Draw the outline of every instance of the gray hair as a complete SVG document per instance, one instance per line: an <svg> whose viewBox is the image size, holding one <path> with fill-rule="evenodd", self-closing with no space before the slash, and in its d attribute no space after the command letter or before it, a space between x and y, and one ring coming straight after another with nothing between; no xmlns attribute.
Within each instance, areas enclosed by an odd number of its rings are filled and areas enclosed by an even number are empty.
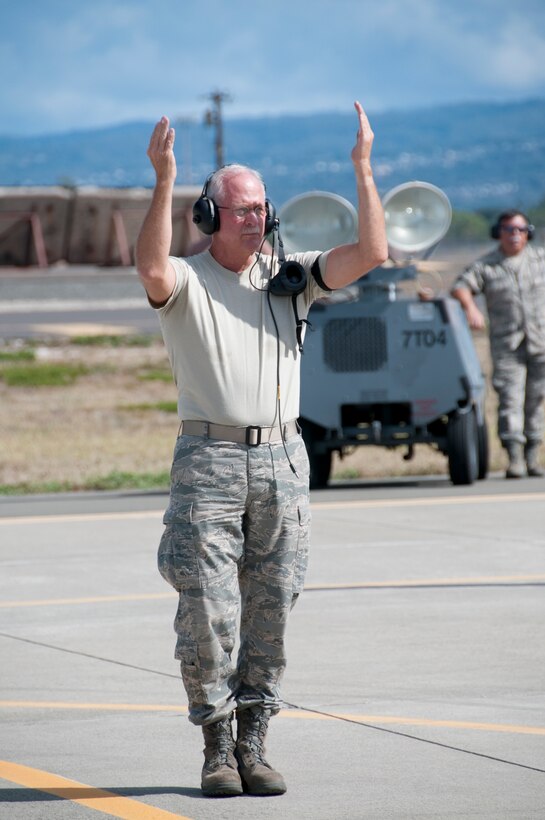
<svg viewBox="0 0 545 820"><path fill-rule="evenodd" d="M241 173L249 173L255 177L265 189L265 185L261 174L257 171L247 166L239 164L230 164L222 167L213 173L209 180L207 188L207 196L214 200L223 198L226 180Z"/></svg>

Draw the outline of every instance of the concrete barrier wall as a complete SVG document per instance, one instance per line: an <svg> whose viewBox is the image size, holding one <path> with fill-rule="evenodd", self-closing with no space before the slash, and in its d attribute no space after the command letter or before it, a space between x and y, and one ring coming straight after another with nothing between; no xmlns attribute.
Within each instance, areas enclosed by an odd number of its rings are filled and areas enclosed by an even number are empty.
<svg viewBox="0 0 545 820"><path fill-rule="evenodd" d="M50 265L63 261L70 264L86 264L110 266L134 265L134 249L137 236L151 200L152 190L143 188L111 189L86 186L74 189L58 187L28 188L0 187L0 265L19 266L37 266ZM174 191L173 208L173 237L171 253L183 256L201 244L203 238L191 221L192 207L202 188L193 186L177 186Z"/></svg>
<svg viewBox="0 0 545 820"><path fill-rule="evenodd" d="M67 228L73 195L70 191L61 187L33 187L11 188L2 187L0 191L0 265L26 266L39 264L38 256L40 231L47 260L50 265L66 257Z"/></svg>

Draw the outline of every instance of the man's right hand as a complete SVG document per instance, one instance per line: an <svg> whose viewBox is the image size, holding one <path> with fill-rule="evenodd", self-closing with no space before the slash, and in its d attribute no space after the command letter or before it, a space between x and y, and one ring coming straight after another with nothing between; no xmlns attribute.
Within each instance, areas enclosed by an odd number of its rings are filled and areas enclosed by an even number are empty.
<svg viewBox="0 0 545 820"><path fill-rule="evenodd" d="M138 273L150 299L154 305L163 304L169 297L175 285L175 273L168 259L172 241L172 207L173 191L176 174L176 163L173 151L175 131L170 127L168 118L164 115L156 125L151 137L147 153L156 173L156 180L149 209L145 217L136 242L136 262Z"/></svg>
<svg viewBox="0 0 545 820"><path fill-rule="evenodd" d="M170 126L168 117L163 116L160 121L156 124L151 137L147 153L155 171L158 182L169 182L174 183L177 173L176 162L173 150L175 138L175 131Z"/></svg>
<svg viewBox="0 0 545 820"><path fill-rule="evenodd" d="M468 323L471 329L478 330L482 330L485 328L486 324L484 316L474 303L469 305L465 309L466 315Z"/></svg>

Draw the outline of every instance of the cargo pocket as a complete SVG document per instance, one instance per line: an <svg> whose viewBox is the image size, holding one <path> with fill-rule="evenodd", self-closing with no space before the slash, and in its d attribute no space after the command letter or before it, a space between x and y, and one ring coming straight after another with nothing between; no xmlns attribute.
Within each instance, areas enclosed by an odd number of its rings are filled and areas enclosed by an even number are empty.
<svg viewBox="0 0 545 820"><path fill-rule="evenodd" d="M174 505L171 503L165 517L165 528L158 549L158 569L163 578L177 591L199 587L199 575L198 564L195 552L192 518L192 503Z"/></svg>

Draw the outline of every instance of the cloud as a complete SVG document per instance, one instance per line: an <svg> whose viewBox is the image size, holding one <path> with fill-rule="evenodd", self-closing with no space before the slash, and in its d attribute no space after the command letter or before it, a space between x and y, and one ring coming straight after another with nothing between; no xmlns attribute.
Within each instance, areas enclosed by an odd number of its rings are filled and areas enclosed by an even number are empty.
<svg viewBox="0 0 545 820"><path fill-rule="evenodd" d="M4 84L0 123L0 133L27 133L104 125L130 120L152 120L161 115L202 117L210 92L219 89L232 95L225 107L226 116L325 110L348 110L357 97L370 110L425 106L443 102L545 95L545 33L545 5L539 0L526 0L523 10L507 0L410 0L381 0L381 4L357 0L315 0L311 7L288 0L267 1L209 0L205 6L172 0L79 3L66 0L22 0L8 7L0 34L0 73L11 81Z"/></svg>
<svg viewBox="0 0 545 820"><path fill-rule="evenodd" d="M522 90L527 92L532 90L541 91L545 82L545 28L538 30L531 19L519 19L512 21L507 21L498 34L497 43L487 43L472 62L481 73L482 78L491 84L515 91Z"/></svg>

